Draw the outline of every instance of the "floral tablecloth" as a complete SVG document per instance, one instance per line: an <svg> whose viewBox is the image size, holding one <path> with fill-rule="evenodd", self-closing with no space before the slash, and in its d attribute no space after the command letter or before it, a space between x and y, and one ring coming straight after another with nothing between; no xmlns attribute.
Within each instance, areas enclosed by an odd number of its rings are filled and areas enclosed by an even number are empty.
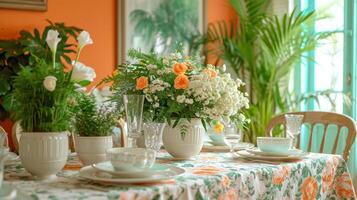
<svg viewBox="0 0 357 200"><path fill-rule="evenodd" d="M195 199L220 199L224 200L243 199L301 199L306 200L311 199L355 199L355 194L349 172L345 163L340 156L310 153L307 159L293 163L269 164L245 162L234 158L228 153L202 153L193 160L183 161L172 161L168 155L163 152L163 159L158 159L158 162L166 163L185 168L187 173L174 179L158 183L129 185L114 185L106 183L97 183L79 178L77 173L80 167L75 155L70 156L69 162L61 172L57 174L58 178L52 180L42 181L35 180L22 168L21 163L5 167L5 182L15 187L21 192L26 194L33 199L105 199L134 200Z"/></svg>

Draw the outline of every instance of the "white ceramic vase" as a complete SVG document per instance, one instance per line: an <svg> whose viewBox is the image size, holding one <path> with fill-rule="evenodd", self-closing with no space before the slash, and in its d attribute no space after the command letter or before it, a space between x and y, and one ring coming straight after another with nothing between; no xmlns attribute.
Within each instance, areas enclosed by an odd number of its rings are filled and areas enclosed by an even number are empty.
<svg viewBox="0 0 357 200"><path fill-rule="evenodd" d="M84 165L89 165L101 162L107 161L108 159L106 154L106 150L112 148L113 146L113 141L112 136L100 136L96 137L82 136L75 136L75 149L80 160Z"/></svg>
<svg viewBox="0 0 357 200"><path fill-rule="evenodd" d="M186 159L190 158L199 154L202 148L205 131L200 119L194 118L190 122L186 119L181 119L178 125L174 128L167 124L164 129L163 138L163 143L164 147L173 157L182 159ZM182 132L182 128L186 130L183 138L181 134Z"/></svg>
<svg viewBox="0 0 357 200"><path fill-rule="evenodd" d="M67 161L69 148L68 143L68 132L23 132L20 139L19 146L19 153L22 164L26 170L39 179L46 179L55 177L55 174L61 170L65 165Z"/></svg>

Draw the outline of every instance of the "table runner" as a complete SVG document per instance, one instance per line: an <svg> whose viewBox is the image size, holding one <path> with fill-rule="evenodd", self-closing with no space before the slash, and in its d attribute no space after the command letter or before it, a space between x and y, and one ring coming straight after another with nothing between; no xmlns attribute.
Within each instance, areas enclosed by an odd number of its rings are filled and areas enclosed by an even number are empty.
<svg viewBox="0 0 357 200"><path fill-rule="evenodd" d="M162 153L158 162L171 164L186 169L186 173L174 179L159 183L128 185L119 185L89 181L78 177L79 163L74 155L71 155L65 169L57 174L58 178L52 180L42 181L34 180L23 168L20 163L6 167L4 176L5 182L12 185L22 192L30 196L34 199L99 199L139 200L184 199L219 199L223 200L244 199L301 199L305 200L314 199L354 199L355 195L351 178L346 165L341 156L311 153L306 159L293 163L269 164L245 162L241 160L232 158L231 153L213 153L203 152L193 160L179 161L172 161L167 153Z"/></svg>

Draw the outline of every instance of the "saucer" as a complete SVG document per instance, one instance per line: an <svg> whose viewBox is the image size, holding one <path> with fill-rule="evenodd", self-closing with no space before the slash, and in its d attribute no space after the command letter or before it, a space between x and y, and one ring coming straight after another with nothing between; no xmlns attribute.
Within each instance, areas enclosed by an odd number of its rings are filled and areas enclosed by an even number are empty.
<svg viewBox="0 0 357 200"><path fill-rule="evenodd" d="M143 183L147 183L158 182L175 178L176 177L185 173L185 169L182 168L169 165L166 165L168 169L155 174L153 176L147 177L133 178L129 178L119 177L109 173L100 171L90 166L83 167L79 172L79 177L90 180L98 182L102 182L126 184Z"/></svg>
<svg viewBox="0 0 357 200"><path fill-rule="evenodd" d="M98 164L92 164L92 167L99 171L104 172L111 174L115 176L126 178L139 178L150 177L156 174L160 173L169 169L169 167L165 165L159 164L155 164L149 169L147 169L143 171L119 171L115 170L110 161L106 161L108 162L96 163Z"/></svg>
<svg viewBox="0 0 357 200"><path fill-rule="evenodd" d="M250 149L247 149L247 152L257 155L268 156L280 156L285 157L283 156L299 155L305 153L302 150L298 149L289 149L288 151L278 152L266 152L262 151L258 148L254 148Z"/></svg>
<svg viewBox="0 0 357 200"><path fill-rule="evenodd" d="M229 146L220 146L212 145L215 143L209 142L208 144L204 144L203 148L202 149L203 151L216 152L229 152L230 150ZM234 150L237 151L247 149L253 148L254 146L253 144L249 143L248 143L243 142L236 145L235 144Z"/></svg>
<svg viewBox="0 0 357 200"><path fill-rule="evenodd" d="M294 161L300 160L306 157L309 154L304 152L300 154L283 156L273 156L259 155L252 153L251 153L246 150L244 150L235 152L234 153L235 156L245 158L257 160L277 161L289 162Z"/></svg>

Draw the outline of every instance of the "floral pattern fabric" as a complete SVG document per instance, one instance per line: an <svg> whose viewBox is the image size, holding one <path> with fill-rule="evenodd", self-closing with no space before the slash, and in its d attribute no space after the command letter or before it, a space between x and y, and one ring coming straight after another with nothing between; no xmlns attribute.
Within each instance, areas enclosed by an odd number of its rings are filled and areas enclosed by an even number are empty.
<svg viewBox="0 0 357 200"><path fill-rule="evenodd" d="M342 157L337 155L319 154L311 153L306 159L293 163L269 164L245 162L239 159L234 158L228 153L202 153L193 160L181 161L174 161L164 152L156 162L171 164L185 169L186 173L174 179L151 184L120 185L108 183L99 183L80 178L78 172L80 166L75 156L70 156L68 163L62 171L58 173L56 179L43 181L35 180L24 169L20 163L5 167L5 182L14 186L22 193L26 194L33 199L96 199L137 200L192 199L205 200L213 199L224 200L247 199L300 199L304 200L323 199L356 199L351 178L346 165Z"/></svg>

